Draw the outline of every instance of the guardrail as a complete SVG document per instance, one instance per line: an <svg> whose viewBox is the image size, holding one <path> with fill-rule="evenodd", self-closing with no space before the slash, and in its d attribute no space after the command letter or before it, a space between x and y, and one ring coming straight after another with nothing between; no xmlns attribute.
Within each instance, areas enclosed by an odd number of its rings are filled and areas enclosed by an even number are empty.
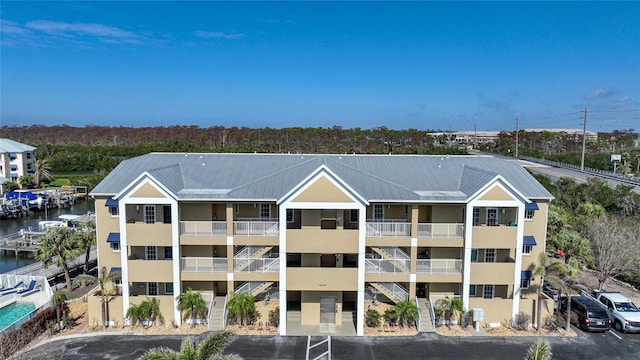
<svg viewBox="0 0 640 360"><path fill-rule="evenodd" d="M403 219L404 220L389 220L383 221L379 220L371 221L368 220L366 223L366 236L371 237L410 237L411 223L407 222Z"/></svg>
<svg viewBox="0 0 640 360"><path fill-rule="evenodd" d="M464 227L462 223L418 223L418 238L425 238L429 239L438 238L462 238L464 233Z"/></svg>
<svg viewBox="0 0 640 360"><path fill-rule="evenodd" d="M181 260L181 271L189 273L194 273L227 272L227 258L225 257L216 258L210 257L182 257Z"/></svg>
<svg viewBox="0 0 640 360"><path fill-rule="evenodd" d="M409 261L400 259L396 260L382 259L365 259L365 273L392 273L396 274L407 273L409 272L400 268L395 264L401 264L404 268L409 269Z"/></svg>
<svg viewBox="0 0 640 360"><path fill-rule="evenodd" d="M416 259L416 274L462 274L462 260L458 259Z"/></svg>
<svg viewBox="0 0 640 360"><path fill-rule="evenodd" d="M64 272L63 268L58 266L50 266L47 268L44 267L43 262L37 262L23 267L8 271L2 274L13 275L46 276L48 279ZM84 265L86 255L83 254L67 262L69 269L72 269ZM97 250L95 246L90 250L90 262L97 260ZM57 256L52 259L52 263L56 263Z"/></svg>
<svg viewBox="0 0 640 360"><path fill-rule="evenodd" d="M640 180L636 180L623 175L604 170L589 168L585 167L583 171L592 174L614 180L622 182L631 184L636 186L640 186ZM520 159L528 161L552 166L565 168L580 171L580 166L578 165L571 164L554 161L535 158L522 156L521 155Z"/></svg>
<svg viewBox="0 0 640 360"><path fill-rule="evenodd" d="M210 236L227 236L227 221L180 221L180 235L189 236L203 237Z"/></svg>

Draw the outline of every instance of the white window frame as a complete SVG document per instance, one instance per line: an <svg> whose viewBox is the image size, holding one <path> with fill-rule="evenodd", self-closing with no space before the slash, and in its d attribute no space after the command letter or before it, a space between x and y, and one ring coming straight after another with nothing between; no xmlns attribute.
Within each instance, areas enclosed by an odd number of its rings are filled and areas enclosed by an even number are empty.
<svg viewBox="0 0 640 360"><path fill-rule="evenodd" d="M110 242L110 247L113 252L121 252L120 242L113 242L111 244Z"/></svg>
<svg viewBox="0 0 640 360"><path fill-rule="evenodd" d="M477 226L480 225L480 208L474 207L473 210L473 217L472 222L473 220L473 226Z"/></svg>
<svg viewBox="0 0 640 360"><path fill-rule="evenodd" d="M113 218L119 217L119 207L117 206L110 206L109 209L110 216Z"/></svg>
<svg viewBox="0 0 640 360"><path fill-rule="evenodd" d="M479 249L475 248L472 248L471 251L471 262L478 262L479 256ZM473 254L475 253L475 260L472 258L474 258Z"/></svg>
<svg viewBox="0 0 640 360"><path fill-rule="evenodd" d="M535 212L535 210L525 210L524 219L529 221L533 220Z"/></svg>
<svg viewBox="0 0 640 360"><path fill-rule="evenodd" d="M147 224L155 224L157 219L156 218L156 209L155 205L144 205L144 223Z"/></svg>
<svg viewBox="0 0 640 360"><path fill-rule="evenodd" d="M484 262L487 263L495 263L497 259L497 250L494 248L486 248L488 249L484 249Z"/></svg>
<svg viewBox="0 0 640 360"><path fill-rule="evenodd" d="M499 213L498 208L487 208L486 211L486 225L489 226L495 226L499 225ZM492 216L495 215L495 217Z"/></svg>
<svg viewBox="0 0 640 360"><path fill-rule="evenodd" d="M164 289L165 295L173 295L174 291L173 287L173 283L169 282L165 283L164 284ZM172 287L170 291L168 290L168 286L170 286Z"/></svg>
<svg viewBox="0 0 640 360"><path fill-rule="evenodd" d="M531 255L533 247L533 245L523 245L522 255Z"/></svg>
<svg viewBox="0 0 640 360"><path fill-rule="evenodd" d="M385 211L384 210L384 204L374 204L373 213L373 219L376 220L384 220L385 217L384 216Z"/></svg>
<svg viewBox="0 0 640 360"><path fill-rule="evenodd" d="M268 203L261 203L259 207L259 218L263 220L266 220L271 219L271 205Z"/></svg>
<svg viewBox="0 0 640 360"><path fill-rule="evenodd" d="M287 223L293 223L294 221L295 216L294 213L294 209L287 209L286 212L286 219Z"/></svg>
<svg viewBox="0 0 640 360"><path fill-rule="evenodd" d="M159 294L159 290L158 283L156 282L147 282L146 285L146 295L149 296L158 296ZM151 294L154 292L155 289L155 294Z"/></svg>
<svg viewBox="0 0 640 360"><path fill-rule="evenodd" d="M145 246L145 260L158 260L157 246Z"/></svg>
<svg viewBox="0 0 640 360"><path fill-rule="evenodd" d="M357 223L358 221L358 210L356 209L350 209L349 220L350 223Z"/></svg>
<svg viewBox="0 0 640 360"><path fill-rule="evenodd" d="M484 299L491 299L495 298L495 285L483 285L483 291L482 295Z"/></svg>
<svg viewBox="0 0 640 360"><path fill-rule="evenodd" d="M529 289L531 280L521 280L520 287L522 289Z"/></svg>
<svg viewBox="0 0 640 360"><path fill-rule="evenodd" d="M479 296L477 294L478 286L473 284L472 283L469 287L469 296L471 297L475 297Z"/></svg>

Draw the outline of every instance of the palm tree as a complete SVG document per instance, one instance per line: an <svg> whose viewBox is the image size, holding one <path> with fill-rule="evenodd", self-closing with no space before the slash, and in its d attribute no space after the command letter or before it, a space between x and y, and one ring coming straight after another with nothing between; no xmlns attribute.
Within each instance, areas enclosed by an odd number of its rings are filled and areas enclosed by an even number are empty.
<svg viewBox="0 0 640 360"><path fill-rule="evenodd" d="M67 299L66 295L57 290L54 293L53 300L52 298L53 305L55 309L56 315L56 321L57 319L56 325L58 328L58 330L62 330L60 328L60 321L65 309L65 302Z"/></svg>
<svg viewBox="0 0 640 360"><path fill-rule="evenodd" d="M448 296L443 299L437 300L436 306L440 307L445 311L449 313L450 317L450 323L457 322L457 318L464 310L464 306L461 297L453 297L451 298Z"/></svg>
<svg viewBox="0 0 640 360"><path fill-rule="evenodd" d="M255 298L249 294L245 293L237 293L232 295L228 301L227 306L227 310L230 317L233 318L242 325L247 324L250 317L255 311Z"/></svg>
<svg viewBox="0 0 640 360"><path fill-rule="evenodd" d="M538 260L538 264L533 271L533 275L541 278L538 288L537 317L537 331L540 332L542 323L542 301L543 297L542 292L545 280L549 280L555 284L560 282L559 274L565 271L565 264L557 260L549 261L548 257L545 253L541 253Z"/></svg>
<svg viewBox="0 0 640 360"><path fill-rule="evenodd" d="M192 327L195 327L195 319L199 316L205 315L207 310L206 303L201 293L194 291L190 288L187 288L187 292L179 294L177 298L178 302L178 309L184 312L184 316L190 316L192 325Z"/></svg>
<svg viewBox="0 0 640 360"><path fill-rule="evenodd" d="M159 305L159 300L155 297L149 298L142 302L138 305L139 319L141 322L145 322L147 326L152 326L157 318L161 315Z"/></svg>
<svg viewBox="0 0 640 360"><path fill-rule="evenodd" d="M407 301L402 301L396 304L394 308L397 318L397 320L400 326L410 326L415 323L418 318L419 314L419 310L417 306L409 300L405 300Z"/></svg>
<svg viewBox="0 0 640 360"><path fill-rule="evenodd" d="M93 246L96 245L96 227L94 221L91 220L81 226L83 227L74 233L75 240L79 243L80 249L85 252L85 259L83 271L84 274L87 274L89 270L90 253Z"/></svg>
<svg viewBox="0 0 640 360"><path fill-rule="evenodd" d="M102 316L103 330L107 328L108 315L109 311L108 306L109 301L114 297L115 293L113 289L107 290L107 284L116 280L120 278L121 275L120 272L107 273L107 269L103 265L98 276L84 275L80 275L75 279L80 281L88 280L91 282L98 284L100 291L102 311Z"/></svg>
<svg viewBox="0 0 640 360"><path fill-rule="evenodd" d="M550 360L552 356L551 347L546 341L538 340L535 344L531 345L528 350L526 355L525 360Z"/></svg>
<svg viewBox="0 0 640 360"><path fill-rule="evenodd" d="M186 339L182 345L179 353L167 348L155 348L148 351L139 359L141 360L193 360L207 360L211 359L230 360L243 360L239 355L222 355L220 354L233 338L234 334L228 331L217 332L210 335L202 341L197 341L191 338Z"/></svg>
<svg viewBox="0 0 640 360"><path fill-rule="evenodd" d="M42 261L46 268L54 262L57 266L62 267L65 275L66 285L68 291L72 290L68 261L79 254L79 245L72 235L72 229L64 227L58 227L47 230L46 234L41 237L36 247L35 259Z"/></svg>
<svg viewBox="0 0 640 360"><path fill-rule="evenodd" d="M45 179L51 180L53 177L51 174L51 167L48 159L44 158L45 159L36 159L35 164L35 169L33 181L36 187L40 187L40 182Z"/></svg>

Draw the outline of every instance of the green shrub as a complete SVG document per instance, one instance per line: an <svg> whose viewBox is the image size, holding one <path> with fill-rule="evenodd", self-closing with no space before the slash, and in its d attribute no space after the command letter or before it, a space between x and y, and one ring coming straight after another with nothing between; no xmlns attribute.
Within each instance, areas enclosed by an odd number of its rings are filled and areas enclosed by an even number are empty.
<svg viewBox="0 0 640 360"><path fill-rule="evenodd" d="M376 327L380 326L381 320L381 315L377 310L373 309L368 309L365 316L365 322L368 327Z"/></svg>

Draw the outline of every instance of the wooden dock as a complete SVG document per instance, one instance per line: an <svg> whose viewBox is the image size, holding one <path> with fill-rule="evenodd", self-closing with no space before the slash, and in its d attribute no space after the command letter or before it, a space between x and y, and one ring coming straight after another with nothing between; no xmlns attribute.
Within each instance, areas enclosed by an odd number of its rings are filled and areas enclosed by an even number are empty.
<svg viewBox="0 0 640 360"><path fill-rule="evenodd" d="M38 238L47 233L38 231L22 231L20 232L0 237L0 250L4 251L5 256L9 252L14 252L16 256L21 252L35 253L37 244Z"/></svg>

